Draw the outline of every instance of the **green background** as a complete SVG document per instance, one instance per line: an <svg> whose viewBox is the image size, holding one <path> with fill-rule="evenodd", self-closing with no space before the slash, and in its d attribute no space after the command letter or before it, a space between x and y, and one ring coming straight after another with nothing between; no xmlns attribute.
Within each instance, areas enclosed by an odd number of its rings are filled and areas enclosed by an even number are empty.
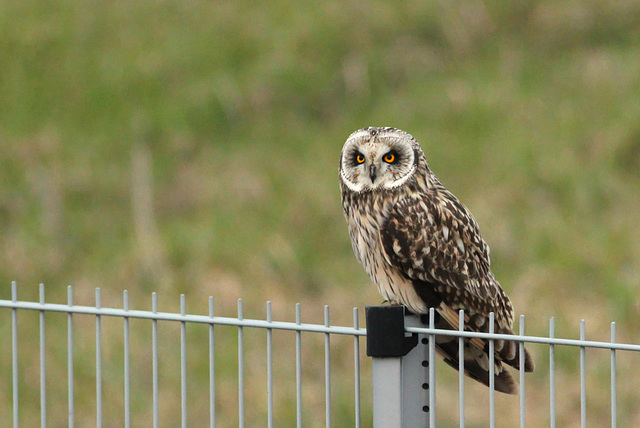
<svg viewBox="0 0 640 428"><path fill-rule="evenodd" d="M332 324L351 325L353 307L380 304L380 298L352 254L339 200L337 169L341 146L352 131L367 126L394 126L412 133L421 143L433 171L472 211L491 250L493 271L513 301L517 313L527 314L527 333L547 335L549 317L556 317L556 336L577 338L579 319L586 319L588 339L609 340L609 321L618 322L618 341L637 342L640 325L640 227L640 5L633 1L468 1L350 2L125 1L13 2L0 2L0 298L10 299L10 281L18 281L20 299L37 300L37 283L46 283L47 301L66 303L66 285L73 284L75 304L94 305L94 287L101 287L103 306L122 307L122 290L129 289L131 308L150 309L150 292L158 291L161 311L179 311L178 295L186 294L188 312L207 313L207 296L214 296L218 315L235 316L237 298L245 300L245 317L264 318L264 301L272 300L275 319L293 321L294 303L302 302L304 321L322 323L322 304L332 305ZM76 413L81 425L94 423L93 318L77 317L76 362ZM21 315L21 416L27 427L38 422L36 313ZM51 425L66 421L66 319L52 316L48 327L49 389L63 391L48 405ZM558 349L558 423L574 427L579 415L578 350ZM352 425L352 379L351 340L335 338L334 425ZM223 427L236 423L235 330L219 339L228 350L219 355L218 413ZM105 418L105 426L121 426L121 320L105 324L108 367L105 384L113 410ZM323 347L308 338L305 425L324 426ZM609 352L589 352L589 423L604 426L608 420ZM535 427L548 421L548 349L532 346L539 370L528 376L528 418ZM619 420L624 427L640 423L634 379L639 376L637 355L619 355ZM247 384L249 426L263 426L265 418L263 335L256 333L256 345L246 356L259 381ZM292 362L287 356L276 369L276 409L281 426L290 426L296 417ZM179 419L176 340L166 339L167 392L162 394L163 423L173 427ZM148 324L140 323L140 380L136 382L134 422L149 424ZM456 384L439 388L440 419L445 426L456 424ZM486 426L483 389L468 385L469 426ZM195 426L207 422L206 385L193 386L190 420ZM497 406L508 426L518 421L517 398L500 397ZM193 329L189 348L206 356L206 332ZM0 395L0 420L10 416L11 390L7 382ZM192 356L190 369L198 377L206 378L207 361ZM276 335L283 352L291 354L292 335ZM4 310L2 340L10 344L9 315ZM369 371L363 363L363 395L369 400ZM9 374L8 346L0 363ZM456 379L443 365L441 379ZM367 400L362 407L367 422L371 411Z"/></svg>

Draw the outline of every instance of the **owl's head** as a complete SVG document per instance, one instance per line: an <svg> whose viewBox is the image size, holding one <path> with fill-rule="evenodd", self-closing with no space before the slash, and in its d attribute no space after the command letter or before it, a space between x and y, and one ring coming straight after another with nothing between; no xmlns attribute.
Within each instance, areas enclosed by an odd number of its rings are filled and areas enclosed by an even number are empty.
<svg viewBox="0 0 640 428"><path fill-rule="evenodd" d="M418 163L423 154L418 142L409 134L399 129L387 127L368 127L359 130L350 135L343 146L340 163L340 179L351 191L358 192L380 189L391 189L403 185L415 172L418 167Z"/></svg>

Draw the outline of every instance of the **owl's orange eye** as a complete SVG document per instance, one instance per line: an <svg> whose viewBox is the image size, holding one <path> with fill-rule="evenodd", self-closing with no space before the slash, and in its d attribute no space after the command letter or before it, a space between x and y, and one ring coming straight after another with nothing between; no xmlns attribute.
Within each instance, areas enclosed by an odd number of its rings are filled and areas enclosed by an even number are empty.
<svg viewBox="0 0 640 428"><path fill-rule="evenodd" d="M365 162L365 156L359 153L356 156L356 160L358 164L361 164Z"/></svg>
<svg viewBox="0 0 640 428"><path fill-rule="evenodd" d="M383 160L388 163L393 163L396 159L396 155L393 153L389 153L384 156Z"/></svg>

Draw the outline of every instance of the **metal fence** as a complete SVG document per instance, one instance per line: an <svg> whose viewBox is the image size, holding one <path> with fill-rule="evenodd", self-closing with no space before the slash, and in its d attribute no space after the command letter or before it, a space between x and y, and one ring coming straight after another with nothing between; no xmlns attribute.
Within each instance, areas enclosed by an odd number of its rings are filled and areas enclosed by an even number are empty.
<svg viewBox="0 0 640 428"><path fill-rule="evenodd" d="M608 350L609 368L610 425L616 428L619 411L617 356L624 350L639 356L640 345L616 343L615 323L611 323L611 341L587 341L585 334L585 323L580 324L580 339L555 338L553 318L549 325L549 338L524 335L524 316L519 319L519 334L514 336L498 334L434 329L432 310L429 323L423 324L419 317L401 314L400 342L407 336L417 337L417 345L397 355L371 358L372 391L361 392L361 366L367 361L362 353L360 337L368 334L358 323L358 310L354 307L352 327L330 325L329 308L325 306L323 324L310 324L301 322L300 305L296 305L295 322L273 321L271 305L267 303L266 319L244 318L242 301L238 301L237 317L222 317L215 314L213 298L209 298L209 314L203 315L186 314L185 297L181 296L179 313L158 312L157 295L153 293L151 311L130 309L126 290L122 309L102 307L100 289L95 289L95 306L74 306L72 288L68 287L67 304L46 303L44 286L40 285L38 302L18 300L17 287L13 282L10 300L0 300L0 315L10 313L10 332L11 346L5 346L0 355L10 354L11 383L6 382L0 397L10 397L1 404L11 406L12 426L29 425L21 408L39 409L40 426L61 425L59 420L51 422L46 412L53 406L60 407L61 397L65 396L68 426L83 425L76 420L77 405L88 406L85 394L76 392L79 386L87 391L86 379L93 379L95 426L138 426L132 419L132 411L144 412L145 426L168 425L160 413L166 402L175 403L181 426L205 426L203 417L192 423L190 407L195 405L188 397L189 385L207 373L207 426L255 426L245 420L246 409L255 406L254 400L247 404L245 389L253 380L247 378L247 371L254 363L245 361L246 333L256 330L266 332L265 387L266 415L260 426L304 426L304 390L324 391L324 417L321 422L314 417L306 426L344 426L335 417L332 408L332 382L338 375L332 373L332 337L338 336L352 340L353 370L340 367L340 389L350 383L350 419L355 427L372 424L376 427L435 427L437 422L437 398L445 387L436 388L435 340L438 335L458 336L461 349L464 337L486 339L491 350L495 340L508 340L541 345L548 351L548 371L539 363L534 375L519 373L519 406L508 405L512 413L518 413L520 426L527 426L526 410L533 405L527 399L527 381L548 382L548 397L549 426L556 427L557 386L556 347L571 347L579 349L579 419L579 427L587 426L587 378L586 349ZM158 322L179 326L179 358L165 370L179 372L179 392L165 394L160 386L164 374L159 361L168 352L159 342ZM296 363L291 369L295 382L295 402L286 418L276 412L274 404L274 362L285 356ZM105 368L105 353L114 354L103 346L106 319L116 319L121 325L118 335L121 345L122 371L116 375L122 380L118 391L104 385L105 376L113 377L114 367ZM324 383L306 383L303 390L303 333L322 338L324 367L311 368L323 372ZM235 400L218 393L222 369L216 367L216 358L237 354L234 366L237 383ZM93 368L82 367L82 386L75 378L79 363L73 358L86 351L87 334L79 338L78 317L86 331L86 317L92 318L96 333L90 338L94 345ZM207 363L193 373L187 357L193 355L192 343L187 340L187 325L202 325L206 330L206 344L197 344L207 350L201 358ZM453 388L451 370L447 369L448 393L457 392L458 411L456 426L464 427L470 391L465 392L465 377L460 374ZM132 365L145 368L146 360L150 366L150 408L141 410L136 404L140 388L145 388ZM66 341L46 335L52 312L66 318ZM481 391L489 397L487 413L490 427L499 425L501 413L496 411L496 399L492 383L489 389ZM295 346L274 350L273 334L277 331L286 331L295 336ZM136 319L151 324L150 343L133 339ZM237 408L237 420L222 419L218 411L222 400L233 401ZM231 349L228 340L221 344L218 331L220 327L234 329L237 340ZM630 415L638 396L623 396L625 421L639 420ZM20 352L24 340L37 336L37 356ZM51 363L52 354L66 356L66 382L59 382L63 365L58 362ZM148 358L140 364L132 350L133 346L147 349ZM625 391L635 391L637 379L628 378L625 370L624 381L631 384ZM37 320L27 327L24 313L37 314ZM362 403L372 406L372 414L363 416ZM119 409L113 408L114 399L122 404ZM39 362L37 369L25 360ZM121 415L114 424L114 415L121 410ZM344 373L350 371L349 378L345 384ZM341 393L340 405L347 396ZM28 334L21 332L20 328L27 328ZM460 373L465 371L461 361ZM159 396L169 394L168 400ZM107 414L111 424L105 422Z"/></svg>
<svg viewBox="0 0 640 428"><path fill-rule="evenodd" d="M11 300L0 300L0 307L11 310L11 386L13 426L17 428L20 422L23 396L20 390L20 378L29 375L33 367L21 371L19 351L20 343L23 338L18 332L19 313L34 311L38 312L39 356L39 406L41 427L47 426L52 390L59 406L60 385L49 380L51 370L47 366L47 353L52 351L47 346L47 324L52 313L67 314L67 344L58 342L53 346L59 351L66 347L68 426L73 427L76 422L74 405L79 398L73 389L77 384L74 378L74 358L77 354L76 331L78 327L75 323L78 316L87 315L95 317L95 426L102 427L106 413L112 414L116 409L106 409L104 403L106 394L113 395L114 391L104 392L103 379L105 375L103 339L103 325L107 317L121 319L123 324L122 336L123 352L122 390L115 393L122 393L123 412L122 419L110 426L136 426L132 419L132 347L139 344L131 342L132 320L141 319L151 323L152 330L150 347L152 384L151 419L144 425L156 427L164 425L160 416L159 381L160 374L159 361L163 351L159 346L159 322L177 323L180 327L179 346L180 397L180 425L187 428L190 402L187 395L188 383L195 378L188 375L187 325L201 324L208 328L207 358L208 362L208 427L229 426L229 421L216 414L217 370L215 364L217 354L237 351L237 425L244 428L246 411L245 390L246 386L245 333L248 328L266 331L267 413L264 425L274 427L273 376L274 359L273 332L282 330L295 333L295 414L296 427L301 427L303 422L303 388L302 333L310 333L323 336L324 346L325 410L325 425L330 428L332 421L332 402L331 337L336 335L353 337L353 410L356 428L361 426L360 401L360 337L367 333L358 326L358 309L353 309L353 327L331 326L328 306L324 306L324 324L308 324L301 321L300 303L296 305L296 322L273 321L271 303L267 302L266 320L248 319L243 316L243 301L238 300L237 317L223 317L215 315L213 298L209 298L209 315L186 314L184 294L180 299L180 313L158 312L157 293L152 293L152 311L130 310L128 294L125 290L123 308L107 308L102 306L100 289L95 289L95 306L74 306L72 288L68 287L67 304L46 303L45 298L45 286L40 284L38 302L20 301L17 295L17 285L12 283ZM224 326L237 328L237 348L233 351L217 344L217 329ZM200 421L193 426L202 426ZM60 426L58 420L53 426Z"/></svg>
<svg viewBox="0 0 640 428"><path fill-rule="evenodd" d="M464 355L464 338L480 338L488 341L489 359L489 424L491 428L496 427L497 419L502 415L496 413L496 401L494 383L494 345L497 340L510 340L519 342L519 427L524 428L526 424L527 399L526 392L526 378L524 368L524 342L546 345L549 351L549 368L548 373L549 391L549 426L556 428L556 346L579 348L579 383L580 387L579 410L579 427L587 427L587 370L586 349L601 349L609 351L610 403L610 427L618 427L618 416L617 375L618 371L617 356L618 351L640 352L640 345L616 343L616 325L613 321L610 326L610 342L586 341L585 322L581 319L579 339L555 338L555 320L551 318L549 324L549 337L540 337L525 335L525 318L522 314L519 319L519 335L493 334L493 313L490 314L489 333L464 332L464 311L459 312L459 331L434 329L434 308L430 309L428 323L424 324L420 317L404 314L403 308L385 307L375 307L376 312L384 312L377 318L382 318L382 324L396 323L403 326L395 336L410 334L418 337L399 356L379 358L373 358L374 427L436 427L436 376L435 347L437 335L458 337L459 354ZM465 390L464 359L460 358L458 367L459 409L459 427L465 427ZM640 393L636 383L639 379L625 378L631 385L632 395L624 398L636 416L640 408ZM577 426L578 418L574 418L573 425ZM372 327L368 317L368 327L371 332ZM387 338L394 335L384 332ZM399 321L392 320L399 317Z"/></svg>

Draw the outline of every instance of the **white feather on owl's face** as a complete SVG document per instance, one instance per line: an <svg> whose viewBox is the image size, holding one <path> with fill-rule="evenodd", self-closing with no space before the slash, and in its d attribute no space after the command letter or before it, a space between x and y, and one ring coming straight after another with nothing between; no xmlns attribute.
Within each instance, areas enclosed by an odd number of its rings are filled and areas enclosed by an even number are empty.
<svg viewBox="0 0 640 428"><path fill-rule="evenodd" d="M412 136L403 131L393 128L385 128L369 127L357 131L351 134L343 146L340 165L340 176L344 184L353 192L362 192L377 189L391 189L402 185L410 178L417 168L417 157L423 155L418 143Z"/></svg>

